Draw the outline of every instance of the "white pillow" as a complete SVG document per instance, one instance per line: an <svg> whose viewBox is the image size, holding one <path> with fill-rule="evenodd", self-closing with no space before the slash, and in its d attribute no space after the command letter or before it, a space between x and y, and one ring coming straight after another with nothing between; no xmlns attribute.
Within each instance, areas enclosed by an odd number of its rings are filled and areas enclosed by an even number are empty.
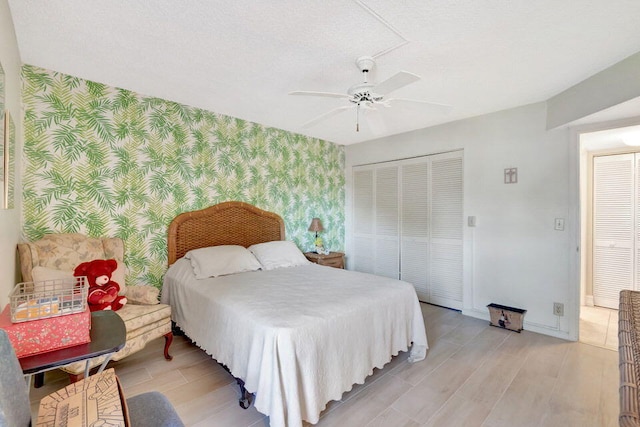
<svg viewBox="0 0 640 427"><path fill-rule="evenodd" d="M309 262L293 241L272 241L253 245L248 248L256 257L264 270L270 270L285 267L290 267L308 264Z"/></svg>
<svg viewBox="0 0 640 427"><path fill-rule="evenodd" d="M37 266L32 269L32 279L34 283L34 289L33 291L37 293L45 291L45 285L41 282L52 280L73 279L73 271L67 271L54 269L40 266Z"/></svg>
<svg viewBox="0 0 640 427"><path fill-rule="evenodd" d="M121 287L120 295L123 295L126 291L126 287L125 278L128 270L126 266L123 262L116 260L118 266L116 270L112 274L111 280L117 283Z"/></svg>
<svg viewBox="0 0 640 427"><path fill-rule="evenodd" d="M244 247L237 245L222 245L192 250L185 254L185 258L190 260L195 275L197 279L201 279L243 272L259 270L261 266L257 259Z"/></svg>
<svg viewBox="0 0 640 427"><path fill-rule="evenodd" d="M34 283L33 292L37 293L41 293L47 290L51 291L53 289L50 283L49 288L42 282L53 280L73 279L73 271L67 271L54 269L40 266L37 266L32 269L32 279Z"/></svg>

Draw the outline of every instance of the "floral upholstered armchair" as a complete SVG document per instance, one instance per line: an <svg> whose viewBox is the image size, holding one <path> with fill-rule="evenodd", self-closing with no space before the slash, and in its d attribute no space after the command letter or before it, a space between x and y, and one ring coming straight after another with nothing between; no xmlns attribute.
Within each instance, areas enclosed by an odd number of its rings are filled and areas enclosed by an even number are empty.
<svg viewBox="0 0 640 427"><path fill-rule="evenodd" d="M112 360L119 360L144 348L147 342L160 337L165 337L164 357L170 361L169 349L173 336L171 330L171 308L167 305L158 303L159 290L155 287L142 285L134 286L125 286L126 268L124 262L124 244L121 238L108 238L100 239L92 238L77 234L50 234L37 241L18 244L18 252L23 281L28 282L63 278L72 276L75 267L81 263L97 259L117 259L118 267L111 278L121 286L121 293L126 295L128 303L116 312L124 321L126 329L126 344L122 349L113 355ZM70 374L72 382L80 378L84 373L85 361L70 364L60 368ZM105 357L98 357L90 361L90 367L99 366Z"/></svg>

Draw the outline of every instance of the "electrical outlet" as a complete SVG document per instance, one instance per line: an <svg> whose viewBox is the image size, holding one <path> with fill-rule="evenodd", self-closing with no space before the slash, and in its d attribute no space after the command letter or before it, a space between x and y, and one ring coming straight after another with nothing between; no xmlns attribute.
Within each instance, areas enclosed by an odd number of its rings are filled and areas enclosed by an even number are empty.
<svg viewBox="0 0 640 427"><path fill-rule="evenodd" d="M557 316L564 316L564 304L562 303L554 302L553 305L553 314Z"/></svg>

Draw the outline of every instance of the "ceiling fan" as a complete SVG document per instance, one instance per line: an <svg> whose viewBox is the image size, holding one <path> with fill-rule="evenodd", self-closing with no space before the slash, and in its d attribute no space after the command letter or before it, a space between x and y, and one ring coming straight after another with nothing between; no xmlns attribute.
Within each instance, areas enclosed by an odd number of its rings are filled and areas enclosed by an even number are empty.
<svg viewBox="0 0 640 427"><path fill-rule="evenodd" d="M375 65L375 59L369 56L364 56L356 59L356 64L363 74L363 82L350 87L346 93L341 93L310 91L293 91L288 95L314 96L347 99L349 104L335 108L303 124L303 128L310 127L320 122L349 109L356 108L356 131L359 131L359 120L360 108L368 110L374 110L376 106L381 105L387 107L397 103L413 103L429 105L445 112L452 106L420 100L401 98L385 98L386 95L405 86L420 80L418 75L404 71L399 72L378 84L368 82L368 73Z"/></svg>

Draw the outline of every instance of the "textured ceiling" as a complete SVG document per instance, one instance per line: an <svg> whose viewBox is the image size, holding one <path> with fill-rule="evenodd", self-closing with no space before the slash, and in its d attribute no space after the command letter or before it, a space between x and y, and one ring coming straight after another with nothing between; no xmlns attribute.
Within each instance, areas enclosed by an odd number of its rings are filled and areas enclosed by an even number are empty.
<svg viewBox="0 0 640 427"><path fill-rule="evenodd" d="M640 0L459 0L349 1L343 0L217 1L207 0L105 1L67 0L9 0L22 62L263 124L343 144L349 144L544 100L640 50ZM291 90L342 92L362 80L354 59L364 55L376 56L377 65L368 79L379 82L402 70L418 74L423 79L393 93L393 97L428 100L453 106L447 113L420 106L404 104L365 112L360 132L355 132L356 110L348 110L308 128L300 125L338 106L349 105L346 100L288 95Z"/></svg>

